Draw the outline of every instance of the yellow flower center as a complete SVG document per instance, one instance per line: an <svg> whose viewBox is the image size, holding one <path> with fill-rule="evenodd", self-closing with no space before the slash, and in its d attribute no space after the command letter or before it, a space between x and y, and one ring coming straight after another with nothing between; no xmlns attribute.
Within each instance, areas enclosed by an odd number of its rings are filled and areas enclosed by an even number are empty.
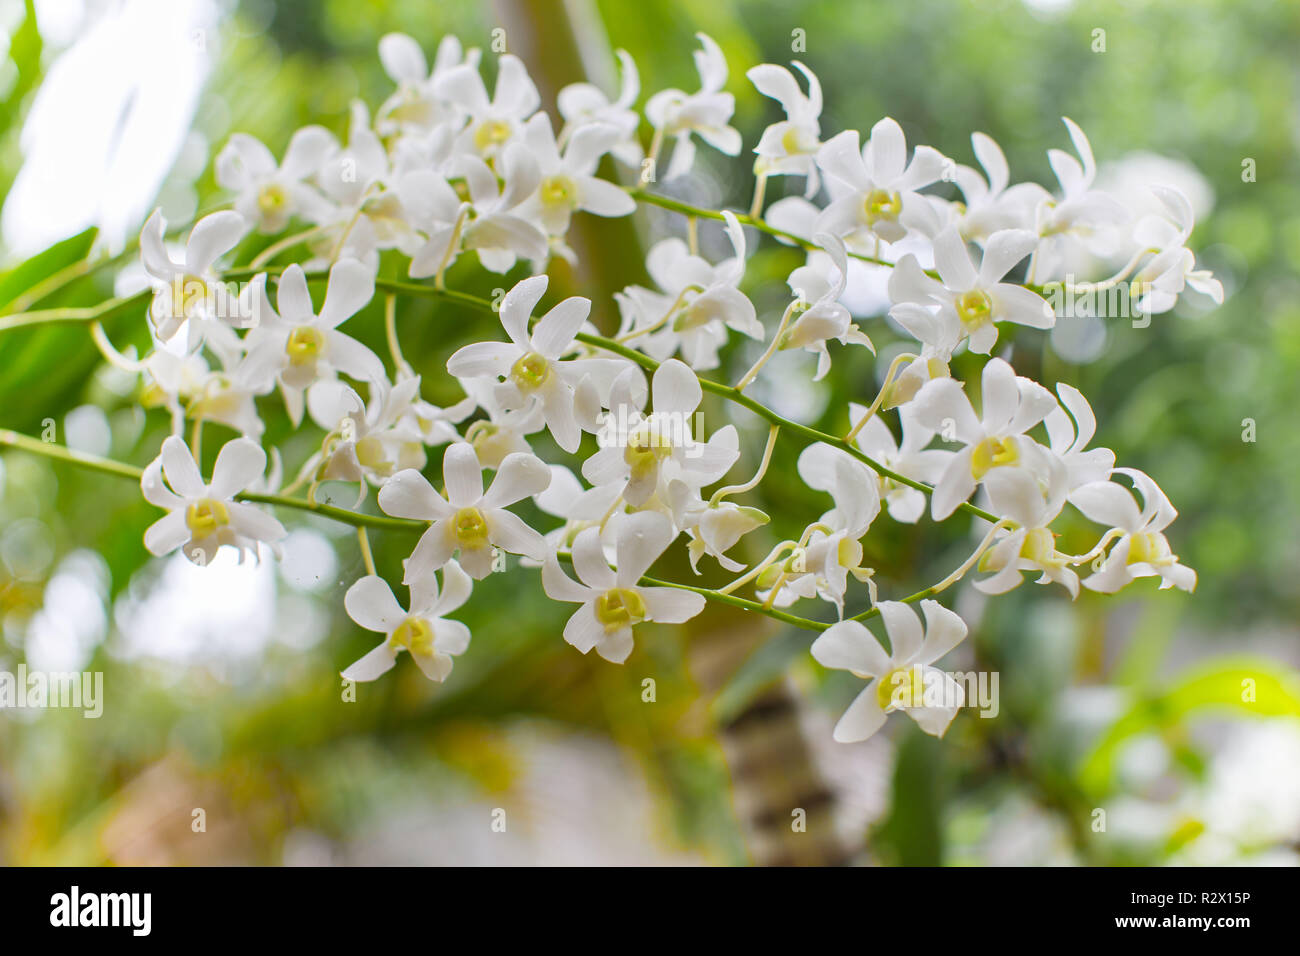
<svg viewBox="0 0 1300 956"><path fill-rule="evenodd" d="M509 140L512 131L510 125L500 120L486 120L479 125L474 135L474 144L479 151L483 152L500 145Z"/></svg>
<svg viewBox="0 0 1300 956"><path fill-rule="evenodd" d="M1048 528L1035 528L1028 531L1020 551L1021 556L1042 566L1064 567L1068 563L1055 549L1055 536Z"/></svg>
<svg viewBox="0 0 1300 956"><path fill-rule="evenodd" d="M646 616L646 609L643 599L634 589L615 588L605 592L596 599L595 610L597 618L604 627L606 633L613 633L644 620Z"/></svg>
<svg viewBox="0 0 1300 956"><path fill-rule="evenodd" d="M992 311L992 303L990 297L983 291L977 289L965 292L956 300L956 310L963 325L969 330L973 330L982 326L990 320Z"/></svg>
<svg viewBox="0 0 1300 956"><path fill-rule="evenodd" d="M978 482L994 467L1014 464L1019 458L1018 450L1014 438L988 438L978 444L974 449L971 460L971 474Z"/></svg>
<svg viewBox="0 0 1300 956"><path fill-rule="evenodd" d="M407 617L389 638L389 645L394 649L407 648L413 655L430 656L434 649L434 630L427 620L417 617Z"/></svg>
<svg viewBox="0 0 1300 956"><path fill-rule="evenodd" d="M808 153L814 151L817 145L815 140L805 136L799 126L791 125L785 132L781 139L781 145L787 154L792 155Z"/></svg>
<svg viewBox="0 0 1300 956"><path fill-rule="evenodd" d="M863 549L860 542L845 538L840 541L837 547L837 561L843 567L852 569L859 567L863 558Z"/></svg>
<svg viewBox="0 0 1300 956"><path fill-rule="evenodd" d="M673 448L671 438L662 428L656 427L652 421L645 421L629 434L625 451L625 462L630 466L634 477L643 477L651 473L658 463L669 457Z"/></svg>
<svg viewBox="0 0 1300 956"><path fill-rule="evenodd" d="M454 516L452 524L454 534L457 541L462 547L475 550L485 547L488 543L488 528L486 520L480 511L474 507L466 507L460 509Z"/></svg>
<svg viewBox="0 0 1300 956"><path fill-rule="evenodd" d="M536 352L528 352L515 362L511 369L510 378L521 391L531 391L540 388L548 379L550 372L550 363L546 358Z"/></svg>
<svg viewBox="0 0 1300 956"><path fill-rule="evenodd" d="M873 223L879 220L896 221L902 209L902 202L901 195L897 192L891 192L881 189L873 189L867 195L863 202L863 209L868 223Z"/></svg>
<svg viewBox="0 0 1300 956"><path fill-rule="evenodd" d="M326 340L324 333L311 326L299 326L292 331L287 340L285 349L291 363L295 365L307 364L313 362L325 352Z"/></svg>
<svg viewBox="0 0 1300 956"><path fill-rule="evenodd" d="M477 450L481 448L497 436L500 430L498 425L484 419L472 423L466 431L464 439Z"/></svg>
<svg viewBox="0 0 1300 956"><path fill-rule="evenodd" d="M287 205L289 197L283 186L277 183L269 183L260 189L257 199L257 205L260 212L264 215L270 216L279 213Z"/></svg>
<svg viewBox="0 0 1300 956"><path fill-rule="evenodd" d="M1171 564L1174 559L1165 536L1152 532L1138 532L1131 536L1127 563Z"/></svg>
<svg viewBox="0 0 1300 956"><path fill-rule="evenodd" d="M221 528L229 524L229 511L223 502L205 498L192 503L187 507L185 516L186 524L196 539L206 538L214 534Z"/></svg>
<svg viewBox="0 0 1300 956"><path fill-rule="evenodd" d="M577 195L576 185L569 177L558 175L548 177L542 180L540 187L540 197L545 204L555 206L572 206L576 203Z"/></svg>
<svg viewBox="0 0 1300 956"><path fill-rule="evenodd" d="M189 274L176 277L171 284L171 294L172 313L177 316L188 316L208 302L211 294L206 281L200 277Z"/></svg>
<svg viewBox="0 0 1300 956"><path fill-rule="evenodd" d="M903 709L922 706L924 701L924 683L923 670L919 665L908 668L898 668L879 678L876 685L877 701L882 710Z"/></svg>
<svg viewBox="0 0 1300 956"><path fill-rule="evenodd" d="M368 436L356 442L355 450L358 461L364 467L380 475L388 475L392 470L392 463L387 457L383 443L377 437Z"/></svg>

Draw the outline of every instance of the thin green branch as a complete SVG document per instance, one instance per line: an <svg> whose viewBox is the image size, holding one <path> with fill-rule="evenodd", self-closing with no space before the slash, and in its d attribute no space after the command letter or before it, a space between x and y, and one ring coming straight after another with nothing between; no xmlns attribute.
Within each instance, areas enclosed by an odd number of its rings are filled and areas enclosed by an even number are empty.
<svg viewBox="0 0 1300 956"><path fill-rule="evenodd" d="M725 222L723 212L697 206L659 194L653 193L639 186L627 188L628 193L634 200L675 212L691 218L701 218ZM733 213L738 221L743 225L752 227L767 234L798 246L809 251L818 251L822 248L808 238L780 229L755 216L744 213ZM849 256L871 264L893 267L894 263L884 259L848 251Z"/></svg>
<svg viewBox="0 0 1300 956"><path fill-rule="evenodd" d="M130 295L107 300L94 307L71 307L28 311L0 316L0 332L27 326L54 323L87 323L106 319L146 303L154 293L147 289Z"/></svg>
<svg viewBox="0 0 1300 956"><path fill-rule="evenodd" d="M648 191L643 186L625 187L628 193L634 200L675 212L687 217L689 222L698 218L725 221L722 212L698 206ZM808 251L822 251L820 247L810 239L773 226L758 216L744 213L733 213L739 223L798 246ZM849 250L847 256L872 264L892 268L896 266L895 262ZM1040 295L1044 294L1046 287L1027 282L1022 285ZM941 279L936 269L925 269L924 273L935 279Z"/></svg>
<svg viewBox="0 0 1300 956"><path fill-rule="evenodd" d="M422 532L428 527L427 523L413 520L358 513L334 506L282 495L245 492L235 496L238 500L289 508L312 513L354 526L406 532ZM42 441L10 430L0 429L0 446L8 446L86 469L140 481L143 469L125 463L73 450L56 443Z"/></svg>
<svg viewBox="0 0 1300 956"><path fill-rule="evenodd" d="M831 624L801 617L773 608L766 607L760 603L710 589L664 581L644 576L638 582L646 586L672 587L697 593L714 602L727 604L744 610L757 612L776 620L809 630L826 630Z"/></svg>

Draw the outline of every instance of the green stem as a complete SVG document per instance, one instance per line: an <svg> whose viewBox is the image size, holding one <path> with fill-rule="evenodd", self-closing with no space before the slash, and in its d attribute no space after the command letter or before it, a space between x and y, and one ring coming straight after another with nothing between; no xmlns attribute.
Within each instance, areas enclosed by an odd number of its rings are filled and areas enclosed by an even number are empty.
<svg viewBox="0 0 1300 956"><path fill-rule="evenodd" d="M72 322L81 323L101 321L146 303L152 297L152 290L146 289L131 295L111 299L92 307L72 307L29 311L0 316L0 332L27 326L51 323Z"/></svg>
<svg viewBox="0 0 1300 956"><path fill-rule="evenodd" d="M427 523L413 520L364 514L324 504L313 503L306 500L275 494L244 492L235 496L238 500L290 508L316 514L358 527L372 527L378 529L411 532L422 532L428 527ZM52 442L44 442L10 430L0 429L0 446L8 446L82 468L140 481L143 470L125 463L73 450Z"/></svg>
<svg viewBox="0 0 1300 956"><path fill-rule="evenodd" d="M649 191L642 186L628 188L628 193L634 200L692 217L725 221L723 212L694 205ZM752 227L767 234L799 246L809 251L817 251L821 248L810 239L772 226L762 219L748 213L734 213L737 220L743 225ZM891 267L895 264L885 259L849 251L848 256L873 264Z"/></svg>
<svg viewBox="0 0 1300 956"><path fill-rule="evenodd" d="M692 217L724 221L723 212L694 205L649 191L644 186L626 187L628 193L634 200ZM821 247L808 238L774 227L761 218L751 214L732 213L742 225L749 226L767 234L794 244L808 251L822 251ZM893 268L897 264L885 259L856 252L849 250L847 256L872 264ZM1032 284L1032 276L1022 286L1042 295L1045 287ZM931 277L941 281L938 271L932 269L922 270Z"/></svg>

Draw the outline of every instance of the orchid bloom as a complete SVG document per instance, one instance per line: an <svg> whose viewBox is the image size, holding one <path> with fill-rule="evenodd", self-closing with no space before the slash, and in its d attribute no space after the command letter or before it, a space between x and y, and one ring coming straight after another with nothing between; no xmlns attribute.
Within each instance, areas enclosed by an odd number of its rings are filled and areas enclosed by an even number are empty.
<svg viewBox="0 0 1300 956"><path fill-rule="evenodd" d="M671 160L663 179L669 180L685 175L694 165L695 147L691 138L692 133L725 155L738 156L742 146L741 134L729 125L734 109L734 95L722 91L728 76L727 62L719 46L707 34L697 33L702 49L695 52L694 57L701 84L700 92L689 94L677 89L664 90L649 98L645 108L646 117L661 136L676 138Z"/></svg>
<svg viewBox="0 0 1300 956"><path fill-rule="evenodd" d="M946 518L971 495L987 473L994 467L1014 465L1021 459L1023 443L1033 441L1023 436L1024 432L1036 425L1056 406L1055 399L1043 386L1015 373L1009 364L1000 359L992 359L985 365L982 376L982 417L977 415L959 383L952 379L936 379L925 385L913 401L917 420L946 439L961 442L964 447L950 458L934 490L931 501L932 514L936 521Z"/></svg>
<svg viewBox="0 0 1300 956"><path fill-rule="evenodd" d="M459 551L459 563L474 579L483 579L492 569L495 548L541 560L543 549L543 537L506 507L540 492L550 483L550 469L532 454L513 454L505 457L486 493L483 488L482 467L472 446L462 442L447 447L442 466L447 496L439 495L421 473L413 469L400 471L381 487L378 497L380 508L388 515L431 522L405 564L405 584L443 567Z"/></svg>
<svg viewBox="0 0 1300 956"><path fill-rule="evenodd" d="M443 585L440 591L435 574L420 577L410 584L410 610L404 610L397 601L389 584L381 577L369 575L358 580L347 591L344 601L346 612L360 627L386 635L384 641L344 670L341 675L344 680L362 682L374 680L395 666L397 655L406 650L427 678L441 683L451 673L454 656L463 653L470 643L471 633L464 624L444 617L460 608L470 596L472 587L470 578L453 559L443 567Z"/></svg>
<svg viewBox="0 0 1300 956"><path fill-rule="evenodd" d="M609 381L627 364L621 360L563 357L572 350L574 340L590 312L591 300L577 296L563 300L540 319L530 334L527 326L532 313L548 286L548 276L540 275L521 281L503 298L499 315L510 342L478 342L459 349L447 362L447 370L456 377L502 379L493 391L505 409L519 409L538 404L554 439L566 452L576 451L582 434L575 412L575 388L586 375Z"/></svg>
<svg viewBox="0 0 1300 956"><path fill-rule="evenodd" d="M296 131L290 140L282 162L277 163L273 154L260 140L246 134L234 133L215 160L215 177L219 185L236 193L234 209L264 233L280 233L295 216L314 222L322 221L330 215L331 203L308 181L339 146L332 133L320 126L307 126Z"/></svg>
<svg viewBox="0 0 1300 956"><path fill-rule="evenodd" d="M884 725L888 714L901 709L925 732L941 738L965 700L964 688L948 674L932 665L966 638L967 628L959 616L932 600L923 600L920 605L925 618L924 630L914 609L901 601L882 601L876 605L893 650L888 654L866 626L850 619L831 626L812 644L811 655L826 668L845 670L870 683L857 695L834 728L834 739L845 744L868 739Z"/></svg>
<svg viewBox="0 0 1300 956"><path fill-rule="evenodd" d="M238 213L229 209L205 216L192 228L181 263L172 260L164 244L165 223L160 210L155 210L145 223L140 235L141 263L155 286L155 295L147 313L160 342L169 341L187 321L191 321L188 350L193 351L202 340L203 324L223 319L242 326L255 316L256 302L240 298L233 302L213 270L216 261L235 246L248 231L249 223Z"/></svg>
<svg viewBox="0 0 1300 956"><path fill-rule="evenodd" d="M1069 499L1088 519L1122 532L1098 571L1083 581L1084 587L1103 593L1114 593L1136 578L1155 576L1161 577L1160 589L1176 587L1189 592L1194 590L1197 582L1196 572L1180 563L1163 532L1178 514L1169 500L1150 477L1138 469L1118 468L1114 472L1128 476L1144 499L1140 511L1133 495L1120 485L1107 481L1092 482L1075 489Z"/></svg>
<svg viewBox="0 0 1300 956"><path fill-rule="evenodd" d="M374 273L356 260L344 259L331 268L324 301L318 314L315 310L304 270L294 263L281 276L277 293L277 308L273 309L267 301L263 304L264 319L248 338L249 361L267 380L278 379L284 391L292 420L296 422L302 417L302 391L328 371L337 370L360 381L377 382L385 378L384 365L369 348L337 328L370 302L374 292Z"/></svg>
<svg viewBox="0 0 1300 956"><path fill-rule="evenodd" d="M645 416L628 393L616 388L611 401L609 427L601 449L585 461L581 473L594 485L619 484L624 501L638 508L660 489L661 482L675 477L699 489L722 478L739 457L735 427L730 424L715 432L706 442L695 439L691 421L704 395L697 376L676 359L663 363L653 375L651 390L654 412Z"/></svg>
<svg viewBox="0 0 1300 956"><path fill-rule="evenodd" d="M978 271L973 264L965 242L955 227L948 227L934 239L934 252L937 270L942 282L935 282L910 263L890 278L890 292L895 301L925 305L932 302L955 313L973 352L988 354L998 338L996 323L1004 321L1040 329L1051 328L1055 323L1055 315L1047 302L1034 292L1020 285L1003 281L1006 274L1037 247L1038 237L1028 230L1008 230L996 233L987 241Z"/></svg>
<svg viewBox="0 0 1300 956"><path fill-rule="evenodd" d="M767 126L753 151L758 157L755 163L755 174L760 176L781 175L801 175L806 177L805 198L812 198L820 187L820 178L817 171L816 154L820 147L820 116L823 103L820 83L811 70L798 60L792 63L801 72L809 85L807 95L803 92L793 74L785 68L774 64L764 64L751 68L746 75L760 93L780 103L786 115L786 120Z"/></svg>
<svg viewBox="0 0 1300 956"><path fill-rule="evenodd" d="M555 554L548 555L543 568L543 586L548 596L555 600L582 604L565 625L564 639L585 654L594 648L603 659L622 664L633 650L633 627L641 622L682 623L699 614L706 605L703 595L671 587L648 587L639 585L639 580L675 538L671 522L663 516L649 511L627 516L619 525L616 544L617 570L611 569L605 557L598 529L590 528L577 535L571 556L579 581L574 581L560 568Z"/></svg>
<svg viewBox="0 0 1300 956"><path fill-rule="evenodd" d="M159 456L143 471L141 486L146 501L169 512L146 530L143 543L151 553L161 556L179 548L193 564L209 565L222 545L230 545L240 552L241 561L245 551L258 554L258 542L267 544L277 557L286 531L276 519L253 505L233 500L237 494L251 487L266 470L266 454L257 443L244 437L225 443L218 456L210 483L204 483L199 467L185 442L175 435L165 439Z"/></svg>
<svg viewBox="0 0 1300 956"><path fill-rule="evenodd" d="M902 129L892 118L885 117L876 124L867 143L859 149L859 133L855 130L846 130L826 142L818 151L817 164L840 193L818 218L816 229L844 237L873 235L890 243L903 238L921 200L918 190L939 180L948 166L948 160L930 146L917 146L910 164L907 160L907 145Z"/></svg>

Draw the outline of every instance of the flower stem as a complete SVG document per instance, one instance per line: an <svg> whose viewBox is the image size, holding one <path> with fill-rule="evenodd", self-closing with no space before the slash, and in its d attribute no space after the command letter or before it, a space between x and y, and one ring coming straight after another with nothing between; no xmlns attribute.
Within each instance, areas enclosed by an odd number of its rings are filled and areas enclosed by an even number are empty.
<svg viewBox="0 0 1300 956"><path fill-rule="evenodd" d="M853 442L861 430L879 409L884 400L901 364L905 361L915 360L918 356L905 352L895 358L888 369L887 374L876 398L861 418L844 437L845 442Z"/></svg>
<svg viewBox="0 0 1300 956"><path fill-rule="evenodd" d="M313 513L357 527L368 527L376 529L422 533L428 526L426 522L384 516L363 514L332 506L276 494L245 492L235 495L238 500L290 508ZM42 441L7 429L0 429L0 446L7 446L83 468L139 481L143 470L125 463L73 450L55 443Z"/></svg>
<svg viewBox="0 0 1300 956"><path fill-rule="evenodd" d="M754 379L779 347L781 339L789 324L791 317L796 309L800 304L800 300L796 299L786 308L778 327L765 351L750 369L737 383L735 387L737 392L743 391Z"/></svg>

